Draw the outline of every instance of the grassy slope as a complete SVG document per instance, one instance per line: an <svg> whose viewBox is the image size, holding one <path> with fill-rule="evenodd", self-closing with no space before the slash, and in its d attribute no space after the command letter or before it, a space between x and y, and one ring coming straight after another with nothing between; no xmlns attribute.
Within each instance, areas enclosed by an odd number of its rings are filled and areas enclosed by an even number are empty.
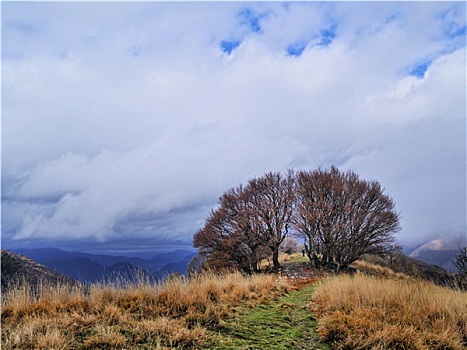
<svg viewBox="0 0 467 350"><path fill-rule="evenodd" d="M437 286L384 268L360 264L359 269L372 275L337 276L326 279L316 287L308 285L297 291L283 283L277 283L277 276L264 274L245 278L239 274L219 275L203 275L191 280L171 279L164 285L140 284L124 289L116 285L92 287L86 290L75 287L45 287L39 300L24 286L2 295L1 319L2 323L1 349L156 349L189 348L235 349L329 349L326 345L319 343L315 332L316 326L322 338L338 349L396 349L464 349L467 345L467 293ZM310 298L320 318L318 324L310 311ZM301 258L293 258L291 264L301 269Z"/></svg>
<svg viewBox="0 0 467 350"><path fill-rule="evenodd" d="M199 348L210 338L209 333L217 329L224 319L229 319L233 308L250 308L284 294L289 287L277 283L274 275L257 275L246 278L236 273L224 275L205 274L190 280L174 278L163 285L154 285L143 281L139 284L123 288L117 285L102 286L98 285L91 286L88 290L78 288L71 290L67 287L44 286L41 298L36 298L29 291L28 286L18 286L2 297L1 319L2 323L1 349L151 349L174 348Z"/></svg>
<svg viewBox="0 0 467 350"><path fill-rule="evenodd" d="M261 304L253 309L242 311L238 317L226 322L213 343L206 348L215 349L304 349L329 349L326 345L319 343L317 335L315 331L317 323L307 307L315 286L308 286L298 291L292 292L274 301Z"/></svg>
<svg viewBox="0 0 467 350"><path fill-rule="evenodd" d="M314 307L320 316L317 330L323 339L332 344L334 349L416 349L425 350L446 349L459 350L467 348L467 292L438 286L428 282L396 274L392 277L372 277L358 274L354 276L343 275L332 278L318 286L313 296Z"/></svg>

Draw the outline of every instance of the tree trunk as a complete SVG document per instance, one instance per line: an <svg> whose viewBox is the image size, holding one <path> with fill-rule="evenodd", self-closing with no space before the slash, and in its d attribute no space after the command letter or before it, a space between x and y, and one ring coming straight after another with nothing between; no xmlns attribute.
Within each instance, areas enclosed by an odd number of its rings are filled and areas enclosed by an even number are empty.
<svg viewBox="0 0 467 350"><path fill-rule="evenodd" d="M279 249L275 247L274 249L273 247L273 262L274 270L278 270L281 267L279 261Z"/></svg>

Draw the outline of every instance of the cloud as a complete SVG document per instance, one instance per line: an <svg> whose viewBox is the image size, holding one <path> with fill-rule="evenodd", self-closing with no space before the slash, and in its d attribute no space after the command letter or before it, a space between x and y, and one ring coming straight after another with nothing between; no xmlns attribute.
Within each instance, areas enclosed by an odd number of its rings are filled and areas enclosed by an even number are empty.
<svg viewBox="0 0 467 350"><path fill-rule="evenodd" d="M31 240L97 242L108 245L131 240L188 243L224 190L268 171L281 171L291 168L312 169L333 164L380 181L394 198L403 218L401 240L408 242L441 232L465 236L465 4L419 3L338 4L334 3L246 4L236 3L35 3L30 6L7 2L4 7L3 79L2 240L24 242Z"/></svg>
<svg viewBox="0 0 467 350"><path fill-rule="evenodd" d="M408 243L416 243L420 236L452 235L460 238L465 237L466 207L466 154L465 81L465 50L458 50L437 60L427 69L425 77L421 79L409 76L402 80L393 90L370 102L375 110L380 109L380 119L386 122L374 133L378 141L367 138L368 145L361 145L363 150L373 149L371 152L355 153L345 166L359 171L367 177L377 179L383 183L395 200L401 213L403 230L401 239Z"/></svg>

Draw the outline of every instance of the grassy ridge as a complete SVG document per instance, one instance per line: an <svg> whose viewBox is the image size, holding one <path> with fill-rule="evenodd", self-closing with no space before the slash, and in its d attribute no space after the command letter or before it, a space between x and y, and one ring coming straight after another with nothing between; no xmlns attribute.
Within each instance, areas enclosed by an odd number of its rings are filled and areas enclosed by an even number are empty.
<svg viewBox="0 0 467 350"><path fill-rule="evenodd" d="M342 275L325 282L317 288L313 296L314 308L321 316L317 330L324 341L332 343L334 348L340 349L465 349L467 345L467 293L434 285L424 281L407 278L399 279L376 278L363 275L348 276Z"/></svg>
<svg viewBox="0 0 467 350"><path fill-rule="evenodd" d="M360 262L357 267L371 276L362 274L337 276L325 279L318 285L298 284L300 291L283 280L279 284L277 276L264 274L248 277L233 273L223 275L205 274L192 279L172 278L164 284L154 284L142 281L132 285L94 285L88 288L76 286L41 286L39 298L28 285L21 285L2 295L1 326L1 349L159 349L182 348L237 349L325 349L327 342L337 349L461 349L467 348L467 293L438 286L383 268ZM300 258L296 258L289 267L301 268ZM316 329L322 343L318 342Z"/></svg>
<svg viewBox="0 0 467 350"><path fill-rule="evenodd" d="M2 327L1 344L3 349L126 349L199 348L210 336L209 332L218 328L223 320L230 316L234 307L250 307L275 298L285 293L288 288L285 284L278 284L274 275L260 275L247 278L237 273L220 276L208 274L189 280L178 278L168 280L163 286L143 282L130 286L106 285L94 285L88 291L81 288L51 287L43 286L40 298L35 298L27 286L19 286L2 297Z"/></svg>

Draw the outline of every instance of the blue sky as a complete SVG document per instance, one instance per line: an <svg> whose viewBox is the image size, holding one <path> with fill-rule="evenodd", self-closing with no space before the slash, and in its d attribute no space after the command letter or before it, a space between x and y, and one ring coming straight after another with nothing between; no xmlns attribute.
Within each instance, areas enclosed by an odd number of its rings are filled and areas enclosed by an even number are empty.
<svg viewBox="0 0 467 350"><path fill-rule="evenodd" d="M343 170L353 169L364 179L377 179L395 201L401 216L402 231L396 237L407 246L436 238L448 238L465 245L466 226L466 10L464 2L325 2L273 3L197 2L36 2L2 2L2 247L55 246L71 249L109 251L160 250L190 245L194 233L203 226L206 216L224 190L267 172L335 166Z"/></svg>

